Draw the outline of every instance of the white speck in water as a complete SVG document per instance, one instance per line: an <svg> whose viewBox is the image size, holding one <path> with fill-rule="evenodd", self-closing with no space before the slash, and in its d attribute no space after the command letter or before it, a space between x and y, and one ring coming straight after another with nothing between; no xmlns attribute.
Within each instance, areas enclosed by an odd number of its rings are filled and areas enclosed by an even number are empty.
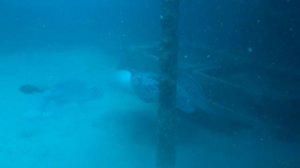
<svg viewBox="0 0 300 168"><path fill-rule="evenodd" d="M253 48L249 47L248 47L247 51L250 53L254 52L253 51Z"/></svg>
<svg viewBox="0 0 300 168"><path fill-rule="evenodd" d="M262 23L261 22L260 18L259 20L258 18L256 22L258 23L256 24L258 24Z"/></svg>

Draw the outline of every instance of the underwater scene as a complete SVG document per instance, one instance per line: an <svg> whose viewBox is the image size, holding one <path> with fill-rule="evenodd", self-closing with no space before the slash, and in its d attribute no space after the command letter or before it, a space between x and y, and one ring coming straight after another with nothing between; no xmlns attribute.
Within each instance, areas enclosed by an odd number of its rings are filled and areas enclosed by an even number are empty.
<svg viewBox="0 0 300 168"><path fill-rule="evenodd" d="M102 0L0 0L0 168L300 168L300 162L300 20L299 16L300 1L293 0Z"/></svg>

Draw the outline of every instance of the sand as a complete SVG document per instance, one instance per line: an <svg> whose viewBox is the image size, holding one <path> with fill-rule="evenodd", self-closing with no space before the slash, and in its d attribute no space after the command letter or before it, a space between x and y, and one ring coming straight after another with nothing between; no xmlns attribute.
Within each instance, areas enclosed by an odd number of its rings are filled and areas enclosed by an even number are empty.
<svg viewBox="0 0 300 168"><path fill-rule="evenodd" d="M119 60L115 56L94 48L71 49L54 51L27 51L1 54L0 59L0 141L0 168L69 168L148 168L155 168L155 105L147 104L140 101L134 94L113 88L109 81ZM178 167L196 168L201 167L209 168L214 167L242 167L246 168L255 167L260 168L273 167L283 167L292 168L298 166L299 147L291 144L286 144L270 139L257 137L253 132L247 133L237 136L230 136L214 132L206 128L197 127L196 131L191 131L190 136L183 138L178 147ZM24 95L17 89L23 84L36 84L42 86L50 86L63 80L78 79L102 87L105 92L103 98L86 104L84 109L88 112L84 113L73 103L60 107L51 106L43 117L37 111L40 95ZM194 127L191 123L187 128Z"/></svg>

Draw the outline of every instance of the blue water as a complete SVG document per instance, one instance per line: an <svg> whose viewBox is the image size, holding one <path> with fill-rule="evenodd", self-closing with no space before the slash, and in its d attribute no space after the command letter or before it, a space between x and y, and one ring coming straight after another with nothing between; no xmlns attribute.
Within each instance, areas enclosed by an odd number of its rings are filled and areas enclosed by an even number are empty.
<svg viewBox="0 0 300 168"><path fill-rule="evenodd" d="M131 86L130 77L136 73L159 73L160 9L160 0L133 0L43 0L0 0L0 168L28 167L33 168L97 168L152 168L156 167L157 135L157 103L144 102L140 97L150 96L157 82L141 83L141 87ZM180 122L178 122L176 151L176 168L214 168L221 167L240 168L298 168L300 164L299 106L300 102L299 39L299 2L294 0L223 0L186 0L181 2L180 10L179 49L179 70L189 75L190 80L183 81L184 104L187 109L190 101L198 105L196 111L191 113L179 112ZM40 107L46 96L52 95L57 92L41 113ZM101 90L101 96L90 97L95 88ZM145 95L137 95L135 88L146 88L140 92ZM23 85L29 86L26 91L20 89Z"/></svg>

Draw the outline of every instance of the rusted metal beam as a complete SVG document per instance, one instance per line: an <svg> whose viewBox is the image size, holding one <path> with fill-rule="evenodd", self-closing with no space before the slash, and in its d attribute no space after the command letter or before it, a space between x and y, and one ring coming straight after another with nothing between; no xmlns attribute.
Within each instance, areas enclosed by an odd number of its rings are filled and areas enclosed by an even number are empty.
<svg viewBox="0 0 300 168"><path fill-rule="evenodd" d="M160 50L161 51L160 56L160 101L158 113L158 135L157 158L157 168L174 168L176 161L176 127L178 119L177 111L176 106L176 88L178 61L177 63L178 51L178 30L179 8L179 0L162 0L161 9L162 10L161 17L161 28L162 36Z"/></svg>

